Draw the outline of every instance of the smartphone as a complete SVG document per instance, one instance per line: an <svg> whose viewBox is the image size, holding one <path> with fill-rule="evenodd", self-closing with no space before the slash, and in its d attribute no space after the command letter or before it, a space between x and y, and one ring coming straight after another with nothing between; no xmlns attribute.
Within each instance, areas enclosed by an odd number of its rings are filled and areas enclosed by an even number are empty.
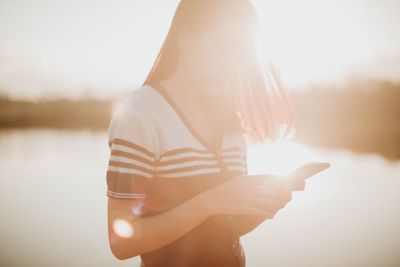
<svg viewBox="0 0 400 267"><path fill-rule="evenodd" d="M310 162L302 165L298 167L286 177L287 180L289 184L293 191L303 190L304 182L304 180L310 177L315 175L320 172L330 167L332 165L328 162Z"/></svg>

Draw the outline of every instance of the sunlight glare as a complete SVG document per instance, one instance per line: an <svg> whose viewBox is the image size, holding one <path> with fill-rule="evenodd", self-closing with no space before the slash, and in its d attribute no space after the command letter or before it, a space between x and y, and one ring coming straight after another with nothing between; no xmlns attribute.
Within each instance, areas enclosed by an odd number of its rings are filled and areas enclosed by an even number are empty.
<svg viewBox="0 0 400 267"><path fill-rule="evenodd" d="M290 86L301 88L309 84L323 82L339 82L358 65L376 55L377 42L373 39L374 37L369 31L367 18L363 17L360 12L348 2L308 0L299 2L293 1L264 1L258 0L253 2L260 17L260 21L263 32L262 37L269 57L281 66L282 75Z"/></svg>
<svg viewBox="0 0 400 267"><path fill-rule="evenodd" d="M249 174L264 173L270 173L285 176L301 165L308 162L321 161L331 161L320 153L303 144L291 141L280 141L282 142L268 143L260 145L248 145L249 149L248 158Z"/></svg>

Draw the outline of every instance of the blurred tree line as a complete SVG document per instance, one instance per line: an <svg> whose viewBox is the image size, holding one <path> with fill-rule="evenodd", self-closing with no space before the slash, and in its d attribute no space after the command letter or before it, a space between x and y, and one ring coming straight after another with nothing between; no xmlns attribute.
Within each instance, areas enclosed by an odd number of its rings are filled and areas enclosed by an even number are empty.
<svg viewBox="0 0 400 267"><path fill-rule="evenodd" d="M331 88L313 87L306 90L291 92L296 114L296 133L294 140L312 145L326 147L339 147L352 149L353 151L379 153L390 159L400 159L400 83L375 80L349 82L345 88ZM124 96L109 100L82 99L78 101L63 99L50 100L38 102L20 101L11 100L4 96L0 96L0 128L50 127L55 128L85 128L103 130L107 128L112 115L113 109Z"/></svg>
<svg viewBox="0 0 400 267"><path fill-rule="evenodd" d="M11 100L4 96L0 97L0 128L7 128L45 127L54 128L83 128L96 129L100 130L106 128L111 117L111 100L100 100L88 99L76 100L58 99L35 102L25 101L19 101Z"/></svg>
<svg viewBox="0 0 400 267"><path fill-rule="evenodd" d="M295 106L297 118L295 139L302 142L318 146L350 148L354 151L361 152L379 153L390 159L400 159L400 83L373 80L369 81L354 81L344 88L311 88L303 92L292 93Z"/></svg>

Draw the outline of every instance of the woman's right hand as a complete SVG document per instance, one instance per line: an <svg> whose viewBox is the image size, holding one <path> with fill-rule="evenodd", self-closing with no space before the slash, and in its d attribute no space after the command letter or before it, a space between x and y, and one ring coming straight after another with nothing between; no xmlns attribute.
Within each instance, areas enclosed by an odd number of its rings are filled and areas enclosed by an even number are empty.
<svg viewBox="0 0 400 267"><path fill-rule="evenodd" d="M210 215L221 214L219 213L232 215L237 214L257 215L266 218L272 218L277 211L285 206L287 202L291 200L291 190L283 181L280 176L267 174L261 174L257 175L245 175L236 177L228 181L206 191L200 194L202 205L205 205L206 210L210 212Z"/></svg>

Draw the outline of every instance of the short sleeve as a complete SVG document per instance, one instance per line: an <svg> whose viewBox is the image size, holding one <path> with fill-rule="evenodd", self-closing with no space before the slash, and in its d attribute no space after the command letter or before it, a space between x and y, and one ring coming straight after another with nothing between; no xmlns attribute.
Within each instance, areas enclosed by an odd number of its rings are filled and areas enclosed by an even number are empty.
<svg viewBox="0 0 400 267"><path fill-rule="evenodd" d="M150 184L154 177L155 167L155 160L154 137L151 125L140 112L135 112L131 111L127 112L123 109L119 109L113 116L110 122L108 130L108 143L110 150L110 154L107 171L107 196L117 199L146 199Z"/></svg>
<svg viewBox="0 0 400 267"><path fill-rule="evenodd" d="M243 154L244 173L243 175L249 175L248 172L248 166L247 162L248 156L247 157L248 149L248 143L247 139L245 135L241 133L240 136L240 148Z"/></svg>

